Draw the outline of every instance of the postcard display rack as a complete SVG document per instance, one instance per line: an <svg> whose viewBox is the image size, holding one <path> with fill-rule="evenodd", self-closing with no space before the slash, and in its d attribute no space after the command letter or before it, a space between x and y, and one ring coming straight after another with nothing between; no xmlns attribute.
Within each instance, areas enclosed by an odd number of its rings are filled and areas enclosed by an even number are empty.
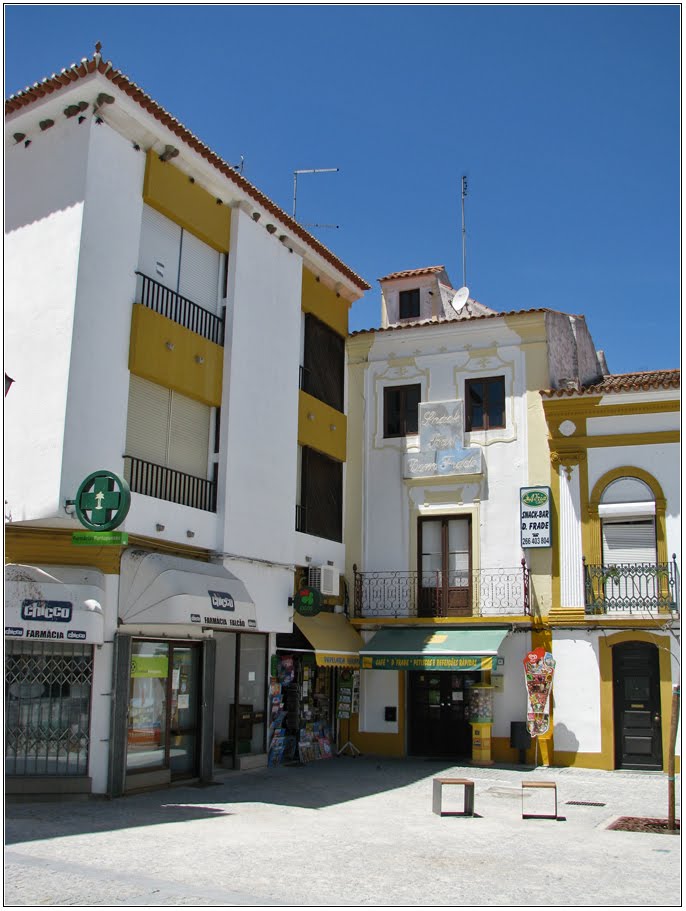
<svg viewBox="0 0 686 911"><path fill-rule="evenodd" d="M469 718L472 731L472 765L493 765L491 734L493 722L493 700L494 686L487 684L475 684L470 688L469 701Z"/></svg>
<svg viewBox="0 0 686 911"><path fill-rule="evenodd" d="M271 697L272 737L268 763L274 765L295 759L305 762L331 758L333 754L330 715L332 670L328 668L319 668L306 656L282 656L279 661L277 677L271 678Z"/></svg>

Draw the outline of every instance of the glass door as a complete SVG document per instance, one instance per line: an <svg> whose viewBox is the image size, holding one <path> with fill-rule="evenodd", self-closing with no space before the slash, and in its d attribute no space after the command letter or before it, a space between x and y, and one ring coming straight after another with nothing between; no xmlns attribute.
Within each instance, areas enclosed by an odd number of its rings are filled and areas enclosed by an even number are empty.
<svg viewBox="0 0 686 911"><path fill-rule="evenodd" d="M199 729L199 686L200 648L196 643L182 646L176 645L171 646L172 662L169 737L169 766L173 776L192 776L197 770L198 739Z"/></svg>
<svg viewBox="0 0 686 911"><path fill-rule="evenodd" d="M136 639L132 644L132 654L129 696L127 753L126 769L128 773L165 769L169 769L173 777L190 777L197 773L197 763L199 736L199 703L201 648L199 643L178 644Z"/></svg>

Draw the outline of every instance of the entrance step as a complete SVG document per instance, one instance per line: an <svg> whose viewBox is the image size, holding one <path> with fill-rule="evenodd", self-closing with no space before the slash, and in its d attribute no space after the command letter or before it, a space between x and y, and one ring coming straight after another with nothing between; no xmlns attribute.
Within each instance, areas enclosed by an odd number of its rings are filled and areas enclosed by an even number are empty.
<svg viewBox="0 0 686 911"><path fill-rule="evenodd" d="M238 766L240 770L268 767L268 757L266 753L261 754L243 754L238 756Z"/></svg>

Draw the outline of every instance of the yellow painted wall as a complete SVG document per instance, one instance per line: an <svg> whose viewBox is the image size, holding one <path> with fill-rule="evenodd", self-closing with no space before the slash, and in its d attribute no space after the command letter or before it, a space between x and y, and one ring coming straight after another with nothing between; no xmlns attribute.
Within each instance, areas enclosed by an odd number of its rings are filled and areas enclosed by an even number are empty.
<svg viewBox="0 0 686 911"><path fill-rule="evenodd" d="M201 240L220 252L228 252L230 244L230 231L231 209L226 205L218 205L215 197L195 183L191 182L190 178L170 162L161 162L158 155L151 149L147 156L143 193L144 202L195 235Z"/></svg>
<svg viewBox="0 0 686 911"><path fill-rule="evenodd" d="M6 531L5 546L5 562L32 565L83 565L95 568L106 574L119 574L122 547L110 546L97 547L87 546L76 546L72 544L72 530L46 529L23 527L8 527Z"/></svg>
<svg viewBox="0 0 686 911"><path fill-rule="evenodd" d="M140 304L133 305L129 358L129 369L134 374L208 405L217 407L221 404L224 348L212 342ZM172 351L167 346L167 342L174 346ZM195 358L203 358L200 364Z"/></svg>
<svg viewBox="0 0 686 911"><path fill-rule="evenodd" d="M298 441L300 445L310 447L339 461L344 462L346 458L346 445L347 423L346 416L305 392L301 390L299 394Z"/></svg>
<svg viewBox="0 0 686 911"><path fill-rule="evenodd" d="M341 296L337 296L336 292L317 279L307 268L303 267L301 308L303 312L310 313L323 322L341 336L346 337L348 333L348 312L351 302Z"/></svg>

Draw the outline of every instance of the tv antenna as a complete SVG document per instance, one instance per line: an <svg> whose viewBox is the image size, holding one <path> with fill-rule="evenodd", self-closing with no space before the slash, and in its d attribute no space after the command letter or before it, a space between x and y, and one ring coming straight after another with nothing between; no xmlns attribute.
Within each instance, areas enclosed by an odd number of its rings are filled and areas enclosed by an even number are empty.
<svg viewBox="0 0 686 911"><path fill-rule="evenodd" d="M462 174L461 187L461 200L462 222L462 250L463 272L463 287L466 287L467 283L466 264L466 233L465 210L465 199L467 195L467 176Z"/></svg>
<svg viewBox="0 0 686 911"><path fill-rule="evenodd" d="M293 187L293 207L292 216L295 220L296 215L297 199L297 179L299 174L308 174L327 173L338 172L340 168L315 168L311 169L296 169L293 173L294 178ZM308 224L302 226L307 227L332 228L338 229L340 225L328 224Z"/></svg>
<svg viewBox="0 0 686 911"><path fill-rule="evenodd" d="M469 297L469 287L464 286L458 289L453 298L451 304L454 310L457 311L461 310L466 303Z"/></svg>

